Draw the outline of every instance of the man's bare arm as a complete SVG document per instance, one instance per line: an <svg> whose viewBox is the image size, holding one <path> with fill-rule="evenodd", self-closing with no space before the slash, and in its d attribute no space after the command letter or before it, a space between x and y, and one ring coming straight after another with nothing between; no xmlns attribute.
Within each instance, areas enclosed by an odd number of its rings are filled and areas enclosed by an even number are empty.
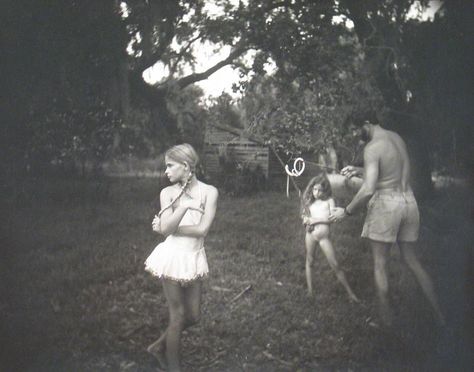
<svg viewBox="0 0 474 372"><path fill-rule="evenodd" d="M375 193L379 174L379 157L377 149L369 145L364 149L364 179L361 187L352 200L346 207L346 210L351 213L357 209L360 205L365 203Z"/></svg>

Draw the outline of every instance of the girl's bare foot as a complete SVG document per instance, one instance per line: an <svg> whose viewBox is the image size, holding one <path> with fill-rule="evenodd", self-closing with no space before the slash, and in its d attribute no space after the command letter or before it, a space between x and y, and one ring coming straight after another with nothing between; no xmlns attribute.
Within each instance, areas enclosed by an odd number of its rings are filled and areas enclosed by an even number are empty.
<svg viewBox="0 0 474 372"><path fill-rule="evenodd" d="M164 347L163 349L162 344L157 344L156 342L148 346L147 351L150 354L155 358L158 363L160 369L165 370L167 370L167 364L165 352Z"/></svg>
<svg viewBox="0 0 474 372"><path fill-rule="evenodd" d="M352 293L353 294L349 294L350 300L351 301L356 303L360 303L361 302L359 298L354 294Z"/></svg>

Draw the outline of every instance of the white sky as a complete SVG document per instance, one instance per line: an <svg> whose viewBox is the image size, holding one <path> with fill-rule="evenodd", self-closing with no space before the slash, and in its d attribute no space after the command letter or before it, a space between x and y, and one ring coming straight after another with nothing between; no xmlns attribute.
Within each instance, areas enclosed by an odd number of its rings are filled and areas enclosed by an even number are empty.
<svg viewBox="0 0 474 372"><path fill-rule="evenodd" d="M439 0L431 0L429 3L427 8L422 10L421 15L416 8L417 6L418 5L414 4L408 14L409 17L417 18L418 16L422 20L424 21L433 20L435 12L441 7L443 1Z"/></svg>
<svg viewBox="0 0 474 372"><path fill-rule="evenodd" d="M227 65L212 74L208 79L195 83L202 88L206 96L216 97L221 95L224 91L234 96L232 89L232 84L239 81L238 71ZM207 43L197 45L198 52L197 63L195 67L195 72L202 72L226 57L230 52L231 48L227 46L222 47L218 52L214 52L215 45ZM169 71L160 61L158 63L146 70L143 76L145 81L151 84L158 83L164 78L168 76ZM249 52L246 56L245 60L251 62L254 52ZM191 73L191 69L187 69L185 73Z"/></svg>
<svg viewBox="0 0 474 372"><path fill-rule="evenodd" d="M238 71L227 65L212 74L209 78L195 83L202 88L206 97L219 97L224 91L233 96L236 94L232 91L232 84L239 82L239 75ZM212 66L228 56L231 50L230 46L224 46L219 49L219 46L207 42L205 43L196 43L195 47L197 58L197 62L194 72L203 72ZM144 80L148 83L153 84L158 83L168 76L169 72L168 68L159 62L146 70L143 75ZM210 18L218 16L222 13L221 9L212 1L208 1L205 6L204 10ZM243 57L246 64L252 62L255 51L250 51ZM231 0L236 7L240 0ZM188 74L192 72L190 69L186 69L184 73ZM180 48L176 44L175 49Z"/></svg>
<svg viewBox="0 0 474 372"><path fill-rule="evenodd" d="M208 79L195 83L202 88L207 98L220 96L224 91L232 96L237 96L232 90L232 84L239 82L238 71L228 65L215 72ZM197 45L195 50L198 50L197 55L197 64L195 67L195 72L200 72L204 71L219 61L225 58L230 53L230 47L225 46L215 52L216 46L209 43ZM152 84L162 81L169 73L168 69L160 62L146 70L143 75L145 81ZM420 13L417 9L416 5L412 7L409 16L415 18L420 17L424 21L431 20L441 5L441 0L431 0L427 9ZM209 2L207 6L208 16L219 15L219 8L215 6L213 2ZM245 57L246 63L251 63L254 54L251 50ZM351 20L335 19L335 22L345 21L348 28L353 28ZM270 62L266 67L269 73L273 68ZM189 69L184 72L188 73L193 72Z"/></svg>

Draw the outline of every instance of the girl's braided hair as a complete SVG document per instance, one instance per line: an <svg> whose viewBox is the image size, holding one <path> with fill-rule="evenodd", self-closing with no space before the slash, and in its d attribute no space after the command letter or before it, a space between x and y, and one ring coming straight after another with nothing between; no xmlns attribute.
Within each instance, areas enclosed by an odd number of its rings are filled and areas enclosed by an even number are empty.
<svg viewBox="0 0 474 372"><path fill-rule="evenodd" d="M158 216L159 217L161 217L162 213L166 210L170 208L184 193L186 188L189 184L192 178L193 174L193 172L191 172L188 177L186 181L181 187L179 194L166 206L159 211Z"/></svg>
<svg viewBox="0 0 474 372"><path fill-rule="evenodd" d="M197 153L194 149L190 144L184 143L185 144L176 145L172 147L166 151L165 156L178 162L182 163L187 162L191 170L186 182L182 185L179 193L170 203L160 210L157 216L160 218L164 211L172 207L175 202L183 195L193 176L197 165L199 161L199 157Z"/></svg>

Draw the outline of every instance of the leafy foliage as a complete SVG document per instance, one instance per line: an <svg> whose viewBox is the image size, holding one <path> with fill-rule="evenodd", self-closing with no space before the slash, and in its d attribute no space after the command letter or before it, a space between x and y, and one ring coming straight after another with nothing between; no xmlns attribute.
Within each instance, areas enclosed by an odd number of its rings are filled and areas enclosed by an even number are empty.
<svg viewBox="0 0 474 372"><path fill-rule="evenodd" d="M312 74L314 81L309 83L305 78L311 76L308 71L305 77L297 77L291 84L287 84L277 76L273 78L256 77L249 86L247 92L241 103L245 112L249 131L258 134L267 140L275 149L292 157L304 154L317 154L326 152L329 147L335 146L338 153L347 161L354 160L356 151L359 150L358 141L353 137L348 125L354 111L366 107L379 107L382 111L384 106L377 89L361 65L358 57L353 55L353 63L352 70L342 72L337 70L328 75L317 78L317 71Z"/></svg>
<svg viewBox="0 0 474 372"><path fill-rule="evenodd" d="M176 124L179 132L179 136L181 141L192 144L198 150L202 149L204 138L204 129L206 120L208 120L209 114L205 108L200 103L203 92L198 86L190 86L182 90L174 89L169 91L166 99L167 108L172 116L176 120ZM163 143L162 150L170 144L168 143Z"/></svg>
<svg viewBox="0 0 474 372"><path fill-rule="evenodd" d="M474 97L473 86L469 77L470 66L474 65L474 53L471 46L473 39L473 18L474 4L467 2L451 1L445 3L440 12L432 22L422 22L412 21L406 24L403 38L406 54L406 67L410 82L409 89L413 91L413 100L417 103L416 120L424 120L424 133L430 144L429 149L435 169L453 174L472 169L472 145L474 132L471 121L474 108L469 97Z"/></svg>
<svg viewBox="0 0 474 372"><path fill-rule="evenodd" d="M114 14L113 1L65 1L48 4L42 1L19 0L7 2L2 13L2 23L5 46L9 51L4 61L6 67L3 71L4 82L3 87L9 112L4 119L3 149L14 154L16 158L10 160L19 173L26 169L37 170L53 161L59 162L90 158L93 163L103 158L113 142L113 133L120 125L120 119L112 109L111 103L107 96L110 78L118 67L120 55L126 46L127 39L121 29L119 20Z"/></svg>
<svg viewBox="0 0 474 372"><path fill-rule="evenodd" d="M207 120L211 123L222 124L235 128L243 129L243 119L239 110L232 97L225 93L220 96L212 100L208 108L208 116Z"/></svg>
<svg viewBox="0 0 474 372"><path fill-rule="evenodd" d="M92 169L98 169L101 163L111 152L113 145L115 133L121 129L121 117L102 104L90 107L87 112L74 108L66 109L54 105L43 113L31 113L31 120L29 124L34 134L31 138L28 146L31 165L52 162L71 171L78 166L84 171L87 162L92 162Z"/></svg>
<svg viewBox="0 0 474 372"><path fill-rule="evenodd" d="M156 154L173 142L191 139L205 120L223 120L236 124L244 122L288 154L319 151L332 140L339 148L350 147L343 137L351 112L365 105L383 110L387 124L408 136L420 155L439 153L437 163L448 158L459 164L468 164L472 134L469 125L470 89L460 71L466 71L472 62L471 39L470 5L460 1L445 2L442 14L432 23L419 22L407 17L414 4L427 5L428 0L296 1L257 0L248 2L187 0L65 1L49 4L43 1L7 0L2 15L2 34L7 52L2 73L8 110L3 121L5 158L12 156L21 165L34 156L25 144L37 142L32 137L42 137L45 124L33 125L35 116L55 100L64 99L68 104L42 115L58 122L57 115L68 116L72 109L80 111L83 118L101 102L120 116L124 127L114 133L113 149L115 153L131 151L142 156ZM240 68L242 76L253 74L254 80L235 87L246 94L238 115L233 114L234 109L222 112L223 118L216 119L215 111L206 114L200 105L201 91L185 89L226 65ZM229 47L229 55L202 70L198 69L196 56L204 42L212 44L217 51ZM143 72L157 64L169 73L153 87L144 82ZM248 49L257 54L252 66L247 66L241 58ZM275 73L269 77L264 64L270 60L275 66ZM419 175L424 168L429 179L430 162L422 159ZM90 121L97 124L97 133L109 130L91 116ZM450 104L443 105L444 97L450 97ZM354 29L348 29L344 24L351 21ZM64 131L73 131L71 126L64 125ZM62 152L45 150L44 154Z"/></svg>

